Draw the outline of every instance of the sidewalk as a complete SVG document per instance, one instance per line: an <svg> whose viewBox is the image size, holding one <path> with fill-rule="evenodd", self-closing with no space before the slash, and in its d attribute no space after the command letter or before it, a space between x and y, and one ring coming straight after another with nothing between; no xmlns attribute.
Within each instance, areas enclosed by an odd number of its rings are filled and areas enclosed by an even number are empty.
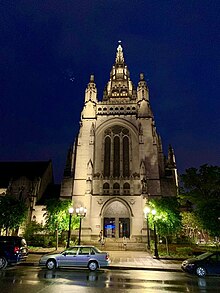
<svg viewBox="0 0 220 293"><path fill-rule="evenodd" d="M158 259L154 259L148 252L142 251L108 251L111 261L111 263L108 269L131 269L150 270L173 271L177 272L182 270L180 268L182 260L176 260ZM34 253L30 253L26 261L21 263L20 265L33 266L37 266L40 258L44 253L53 252L46 250L41 250ZM59 249L58 252L62 251L62 249ZM57 251L52 251L55 252Z"/></svg>

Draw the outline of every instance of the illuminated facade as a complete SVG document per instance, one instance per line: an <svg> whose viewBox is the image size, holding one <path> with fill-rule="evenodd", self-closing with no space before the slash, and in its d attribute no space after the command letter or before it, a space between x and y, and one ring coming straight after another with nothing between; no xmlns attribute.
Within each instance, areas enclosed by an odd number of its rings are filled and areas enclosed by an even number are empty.
<svg viewBox="0 0 220 293"><path fill-rule="evenodd" d="M87 208L87 216L83 219L82 236L84 241L97 240L100 230L102 230L106 239L117 240L121 239L125 236L134 242L146 242L146 226L143 211L147 199L163 196L175 196L177 191L177 176L174 152L170 145L167 159L163 153L161 139L156 130L154 119L149 100L149 90L143 74L140 74L140 80L136 89L130 78L130 74L125 62L121 44L118 45L115 62L110 73L110 78L104 90L102 101L98 101L96 85L92 74L85 92L85 101L81 116L80 129L73 147L69 152L61 188L61 198L71 198L75 207L82 206Z"/></svg>

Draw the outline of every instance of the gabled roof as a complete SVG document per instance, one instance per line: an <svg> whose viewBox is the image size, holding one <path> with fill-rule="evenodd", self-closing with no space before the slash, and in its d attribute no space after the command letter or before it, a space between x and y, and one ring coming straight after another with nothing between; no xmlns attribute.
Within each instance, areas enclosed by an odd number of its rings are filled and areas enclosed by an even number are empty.
<svg viewBox="0 0 220 293"><path fill-rule="evenodd" d="M39 161L19 162L0 162L0 187L8 187L9 183L12 178L15 179L24 176L32 180L37 177L42 177L44 173L51 163L51 160L47 161Z"/></svg>
<svg viewBox="0 0 220 293"><path fill-rule="evenodd" d="M36 204L39 205L46 205L47 201L51 199L59 199L60 195L60 193L61 185L59 184L49 184L46 189L44 193L43 194L43 195Z"/></svg>

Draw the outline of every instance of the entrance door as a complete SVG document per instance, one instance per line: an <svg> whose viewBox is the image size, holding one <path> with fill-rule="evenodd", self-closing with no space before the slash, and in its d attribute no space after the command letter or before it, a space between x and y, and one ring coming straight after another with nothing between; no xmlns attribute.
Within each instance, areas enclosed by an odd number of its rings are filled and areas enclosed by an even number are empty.
<svg viewBox="0 0 220 293"><path fill-rule="evenodd" d="M119 218L119 238L123 238L124 237L129 238L130 236L130 219L128 218Z"/></svg>
<svg viewBox="0 0 220 293"><path fill-rule="evenodd" d="M122 238L124 237L129 238L131 233L130 232L130 214L128 208L124 203L118 200L115 200L107 205L103 213L103 227L104 237L107 238Z"/></svg>
<svg viewBox="0 0 220 293"><path fill-rule="evenodd" d="M104 237L107 238L115 238L115 218L104 218Z"/></svg>

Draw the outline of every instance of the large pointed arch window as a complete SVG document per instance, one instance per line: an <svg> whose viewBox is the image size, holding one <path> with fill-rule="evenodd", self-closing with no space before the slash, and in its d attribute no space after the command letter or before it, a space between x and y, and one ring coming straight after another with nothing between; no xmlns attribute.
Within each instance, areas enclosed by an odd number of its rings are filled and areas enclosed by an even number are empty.
<svg viewBox="0 0 220 293"><path fill-rule="evenodd" d="M116 125L112 127L105 130L104 137L104 164L103 168L104 172L104 177L108 177L112 176L113 178L126 177L130 177L130 167L129 163L130 159L130 143L131 145L130 139L129 130L121 126Z"/></svg>

